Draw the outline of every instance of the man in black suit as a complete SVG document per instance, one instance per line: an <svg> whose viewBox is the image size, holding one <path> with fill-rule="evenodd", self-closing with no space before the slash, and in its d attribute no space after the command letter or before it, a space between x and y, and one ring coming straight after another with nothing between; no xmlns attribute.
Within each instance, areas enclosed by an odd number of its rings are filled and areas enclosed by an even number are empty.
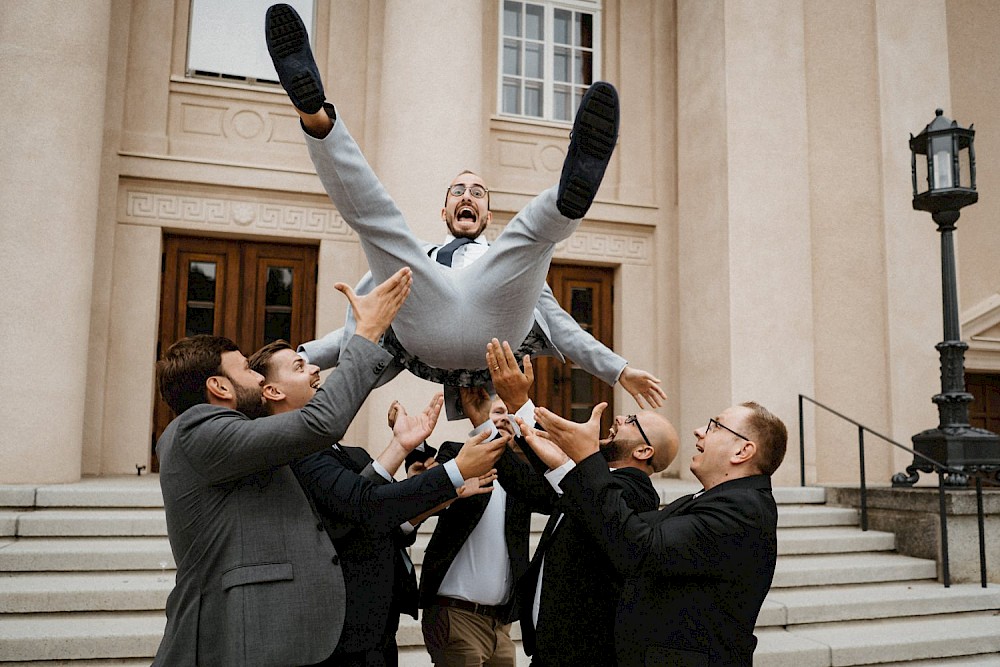
<svg viewBox="0 0 1000 667"><path fill-rule="evenodd" d="M598 451L599 418L606 404L596 406L588 423L578 424L563 419L543 408L536 409L536 418L551 440L578 464L560 483L568 503L567 512L580 520L625 580L615 627L618 664L624 667L645 665L720 666L751 666L756 642L753 631L757 616L772 581L776 560L777 509L771 492L770 478L784 457L788 432L781 420L757 403L747 402L727 409L694 432L697 450L689 467L705 489L680 499L661 510L638 514L629 509ZM528 429L528 439L540 437Z"/></svg>
<svg viewBox="0 0 1000 667"><path fill-rule="evenodd" d="M412 564L403 549L411 544L416 533L407 520L456 497L456 487L468 486L470 494L478 484L465 484L460 471L469 468L469 456L483 456L488 450L493 460L502 448L499 442L480 447L462 448L467 454L449 465L440 466L417 477L395 484L392 476L406 455L432 432L443 402L439 394L421 414L410 416L398 404L392 440L376 461L363 449L336 444L293 463L292 469L320 517L318 528L326 530L338 552L344 575L346 598L344 628L330 663L343 666L378 667L397 664L395 635L401 610L416 614L416 586ZM258 350L250 359L250 367L264 376L263 393L269 414L293 411L309 401L320 383L318 366L306 364L286 341L275 341Z"/></svg>
<svg viewBox="0 0 1000 667"><path fill-rule="evenodd" d="M438 523L425 552L420 583L420 606L423 610L422 629L426 648L435 665L488 665L492 667L515 667L516 652L510 633L511 624L517 617L516 583L528 568L528 544L531 511L545 511L550 504L551 489L515 497L507 493L504 486L532 473L509 451L505 451L496 464L499 482L495 482L490 496L477 496L454 504L438 514ZM481 393L475 389L461 388L462 409L476 427L469 436L499 433L488 409L479 410ZM436 461L444 462L461 453L468 446L454 441L441 444ZM502 402L496 401L498 422L505 411ZM506 443L510 436L500 436Z"/></svg>
<svg viewBox="0 0 1000 667"><path fill-rule="evenodd" d="M532 658L532 667L573 667L586 664L615 665L614 623L622 579L577 518L564 514L560 481L575 465L560 449L543 439L533 439L537 452L521 436L515 440L537 474L520 476L547 489L551 495L550 517L527 571L519 583L520 620L523 648ZM607 437L600 442L600 449L628 507L637 512L655 510L660 502L649 476L665 469L676 455L679 443L677 433L669 421L654 412L646 411L631 416L617 415ZM509 345L493 340L488 347L487 362L494 387L510 412L519 416L521 423L534 426L533 409L528 393L534 379L530 356L524 356L522 372ZM515 482L508 482L508 490L515 495L532 490Z"/></svg>

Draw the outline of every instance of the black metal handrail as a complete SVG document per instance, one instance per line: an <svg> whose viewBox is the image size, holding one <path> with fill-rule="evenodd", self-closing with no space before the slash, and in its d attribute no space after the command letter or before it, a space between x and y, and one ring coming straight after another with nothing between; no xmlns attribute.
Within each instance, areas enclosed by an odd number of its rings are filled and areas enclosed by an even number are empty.
<svg viewBox="0 0 1000 667"><path fill-rule="evenodd" d="M868 531L867 488L865 476L865 464L864 433L869 433L888 443L928 462L938 474L939 503L942 549L942 576L945 587L950 587L950 570L947 528L947 519L944 475L949 474L964 477L970 475L969 471L947 466L890 438L823 404L808 396L798 394L799 425L800 467L800 486L805 486L805 446L804 401L808 401L818 407L857 427L858 433L860 478L861 526L863 531ZM976 486L979 539L981 586L987 588L987 577L985 555L985 542L984 515L981 476L975 474Z"/></svg>

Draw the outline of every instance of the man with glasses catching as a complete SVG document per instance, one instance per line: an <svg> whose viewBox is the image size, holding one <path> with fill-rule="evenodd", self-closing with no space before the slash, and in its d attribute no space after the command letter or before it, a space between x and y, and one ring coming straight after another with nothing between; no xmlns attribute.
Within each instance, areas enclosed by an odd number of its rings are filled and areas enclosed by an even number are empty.
<svg viewBox="0 0 1000 667"><path fill-rule="evenodd" d="M517 441L536 474L522 473L509 479L504 474L514 466L529 468L508 452L501 457L506 466L498 466L501 481L512 496L546 498L549 518L533 556L517 587L522 639L525 652L532 657L532 667L574 667L578 665L615 665L614 621L623 579L579 520L565 514L560 481L575 465L557 446L542 438L531 438L530 445L519 437ZM625 504L634 512L655 511L660 501L649 477L666 469L678 452L678 436L670 421L653 411L643 411L635 415L616 415L607 437L599 442L600 452ZM527 393L534 379L530 356L524 357L522 373L508 344L493 340L488 347L487 358L494 386L510 412L521 419L520 424L534 425L533 408Z"/></svg>
<svg viewBox="0 0 1000 667"><path fill-rule="evenodd" d="M573 317L561 309L545 282L555 245L571 235L593 202L617 141L619 118L617 90L610 84L596 81L580 102L559 184L540 194L515 216L491 245L482 234L491 220L488 190L481 177L470 171L460 173L447 188L441 216L449 231L446 244L437 249L416 239L396 205L380 183L332 105L327 103L304 23L289 5L274 5L265 16L267 46L279 78L300 117L308 150L325 189L348 225L358 234L371 271L355 289L360 295L404 265L413 270L413 291L382 342L397 361L381 378L384 383L404 367L420 377L446 386L445 405L451 419L459 418L456 387L485 386L490 377L482 365L483 350L492 337L514 341L520 358L525 353L570 356L578 365L610 385L619 382L641 404L659 407L665 395L655 376L628 366L626 361L583 331ZM323 369L336 365L342 340L348 340L354 327L350 312L344 329L300 347L298 352Z"/></svg>
<svg viewBox="0 0 1000 667"><path fill-rule="evenodd" d="M599 450L600 416L607 404L597 405L588 423L578 424L564 419L541 407L534 414L546 437L578 464L560 482L567 514L581 522L625 581L618 607L615 630L618 665L751 666L756 642L752 631L775 571L777 511L769 480L785 455L787 432L781 420L757 403L747 402L729 408L694 431L696 452L689 465L705 489L681 498L659 511L636 513L628 507ZM526 429L529 444L543 436Z"/></svg>

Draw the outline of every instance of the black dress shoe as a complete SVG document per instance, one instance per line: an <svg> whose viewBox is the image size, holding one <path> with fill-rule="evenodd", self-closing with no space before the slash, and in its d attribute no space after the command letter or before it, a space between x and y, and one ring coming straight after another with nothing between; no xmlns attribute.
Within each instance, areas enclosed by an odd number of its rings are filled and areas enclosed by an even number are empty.
<svg viewBox="0 0 1000 667"><path fill-rule="evenodd" d="M569 219L581 219L589 209L598 190L617 141L619 124L619 108L617 91L610 83L598 81L593 84L584 95L576 115L566 158L563 167L557 195L557 209Z"/></svg>
<svg viewBox="0 0 1000 667"><path fill-rule="evenodd" d="M325 97L320 75L310 48L308 35L305 26L296 11L287 4L278 4L270 7L266 13L265 32L267 47L281 84L288 94L294 106L306 113L316 113L322 108Z"/></svg>

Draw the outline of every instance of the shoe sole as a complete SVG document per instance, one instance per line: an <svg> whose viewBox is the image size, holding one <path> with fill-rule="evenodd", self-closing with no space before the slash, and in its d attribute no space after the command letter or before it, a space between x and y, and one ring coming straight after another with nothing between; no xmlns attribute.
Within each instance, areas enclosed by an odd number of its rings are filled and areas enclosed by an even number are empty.
<svg viewBox="0 0 1000 667"><path fill-rule="evenodd" d="M573 138L581 152L594 159L605 163L602 172L613 152L617 139L617 96L611 86L595 85L590 90L575 120ZM590 180L579 176L571 176L565 183L560 200L562 213L572 219L578 219L584 216L591 205L596 194Z"/></svg>
<svg viewBox="0 0 1000 667"><path fill-rule="evenodd" d="M266 35L273 58L286 58L299 51L306 45L307 49L308 35L300 19L292 9L284 5L279 5L272 8L268 16ZM321 84L310 73L303 73L292 77L285 89L297 107L308 112L322 108L325 97Z"/></svg>

